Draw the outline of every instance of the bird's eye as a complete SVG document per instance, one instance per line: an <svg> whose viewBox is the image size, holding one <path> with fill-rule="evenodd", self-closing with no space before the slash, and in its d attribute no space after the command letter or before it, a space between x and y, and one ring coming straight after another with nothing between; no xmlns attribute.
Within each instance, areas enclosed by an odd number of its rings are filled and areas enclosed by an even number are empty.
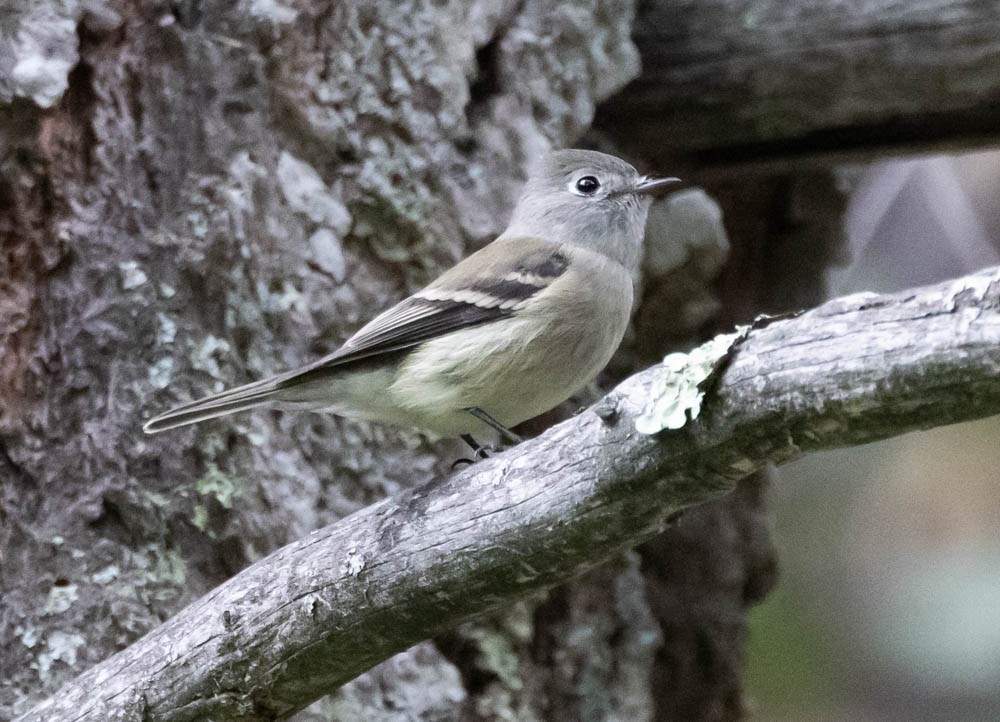
<svg viewBox="0 0 1000 722"><path fill-rule="evenodd" d="M594 175L585 175L576 180L573 185L573 189L576 194L586 196L591 196L598 192L601 187L600 181Z"/></svg>

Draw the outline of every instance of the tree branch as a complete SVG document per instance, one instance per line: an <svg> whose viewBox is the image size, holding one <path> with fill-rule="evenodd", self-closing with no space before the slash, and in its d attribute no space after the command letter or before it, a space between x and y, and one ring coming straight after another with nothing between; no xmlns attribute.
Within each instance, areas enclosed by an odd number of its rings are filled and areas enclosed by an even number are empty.
<svg viewBox="0 0 1000 722"><path fill-rule="evenodd" d="M808 0L752 6L735 0L653 0L642 4L634 35L643 59L643 74L615 99L601 106L599 125L621 130L620 137L634 154L649 158L651 148L662 154L665 143L703 168L868 152L881 148L979 146L996 141L1000 109L994 100L1000 88L1000 20L993 5L972 0L923 0L907 3L873 1L860 12L858 4L841 0Z"/></svg>
<svg viewBox="0 0 1000 722"><path fill-rule="evenodd" d="M596 563L659 532L672 512L726 494L738 479L769 462L781 463L808 451L863 443L919 429L1000 413L1000 268L894 296L858 295L835 300L801 316L754 330L737 350L695 422L652 438L635 432L633 423L661 369L654 367L627 380L593 408L506 453L495 456L453 476L385 500L287 546L241 572L120 653L89 670L21 719L26 720L263 720L284 717L413 643L574 575L582 565Z"/></svg>

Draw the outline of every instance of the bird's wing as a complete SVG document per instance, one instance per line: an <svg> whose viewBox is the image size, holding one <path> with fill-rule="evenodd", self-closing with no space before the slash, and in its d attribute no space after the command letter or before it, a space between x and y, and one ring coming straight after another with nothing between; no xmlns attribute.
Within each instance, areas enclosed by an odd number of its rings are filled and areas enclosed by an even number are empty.
<svg viewBox="0 0 1000 722"><path fill-rule="evenodd" d="M425 288L382 313L363 327L338 350L308 366L283 377L279 383L280 388L287 388L310 380L352 362L406 349L454 331L513 315L533 297L566 272L569 262L559 245L534 238L501 238L465 259Z"/></svg>

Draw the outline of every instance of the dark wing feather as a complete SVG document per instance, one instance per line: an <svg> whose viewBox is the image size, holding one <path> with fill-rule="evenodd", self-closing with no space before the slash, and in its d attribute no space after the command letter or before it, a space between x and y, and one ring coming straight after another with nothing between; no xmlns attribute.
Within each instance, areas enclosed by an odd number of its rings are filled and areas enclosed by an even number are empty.
<svg viewBox="0 0 1000 722"><path fill-rule="evenodd" d="M433 301L415 297L410 297L391 309L391 314L387 315L377 326L367 327L353 337L338 350L325 359L325 363L339 365L360 359L401 350L460 329L473 326L513 314L513 310L494 307L483 307L472 304L447 300Z"/></svg>

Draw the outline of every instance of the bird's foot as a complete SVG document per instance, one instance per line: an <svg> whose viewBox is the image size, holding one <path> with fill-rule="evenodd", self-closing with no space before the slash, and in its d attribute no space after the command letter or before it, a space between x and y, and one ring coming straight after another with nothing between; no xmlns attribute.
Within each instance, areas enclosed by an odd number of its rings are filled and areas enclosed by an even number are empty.
<svg viewBox="0 0 1000 722"><path fill-rule="evenodd" d="M477 460L488 458L487 449L481 445L469 434L462 434L461 439L473 450L474 459L462 458L458 459L452 464L451 469L453 471L466 465L472 465Z"/></svg>

